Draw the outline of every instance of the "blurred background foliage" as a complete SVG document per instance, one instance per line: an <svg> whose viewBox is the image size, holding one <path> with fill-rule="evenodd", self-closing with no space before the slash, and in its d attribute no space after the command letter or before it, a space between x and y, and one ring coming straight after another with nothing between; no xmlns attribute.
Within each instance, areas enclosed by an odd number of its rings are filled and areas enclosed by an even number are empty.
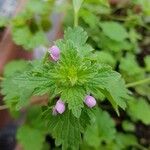
<svg viewBox="0 0 150 150"><path fill-rule="evenodd" d="M20 45L27 50L31 50L41 45L46 45L48 44L48 40L45 33L50 30L51 26L51 21L50 19L52 11L54 7L54 1L52 0L44 0L46 1L38 0L32 0L26 2L25 5L19 13L10 19L10 18L5 16L1 16L0 21L0 27L6 26L10 25L12 37L14 41L17 45Z"/></svg>

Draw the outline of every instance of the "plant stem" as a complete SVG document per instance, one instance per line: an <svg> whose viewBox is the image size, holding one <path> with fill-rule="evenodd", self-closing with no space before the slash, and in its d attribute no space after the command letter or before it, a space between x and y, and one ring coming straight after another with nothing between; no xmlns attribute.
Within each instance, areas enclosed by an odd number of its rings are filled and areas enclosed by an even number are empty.
<svg viewBox="0 0 150 150"><path fill-rule="evenodd" d="M132 87L143 84L149 82L150 82L150 78L146 78L148 79L145 79L134 82L126 84L126 86L127 88Z"/></svg>
<svg viewBox="0 0 150 150"><path fill-rule="evenodd" d="M1 105L0 108L0 110L3 110L9 108L5 105Z"/></svg>
<svg viewBox="0 0 150 150"><path fill-rule="evenodd" d="M139 144L137 144L134 146L141 150L148 150L148 149Z"/></svg>
<svg viewBox="0 0 150 150"><path fill-rule="evenodd" d="M78 25L78 12L75 11L74 14L74 27L77 27Z"/></svg>

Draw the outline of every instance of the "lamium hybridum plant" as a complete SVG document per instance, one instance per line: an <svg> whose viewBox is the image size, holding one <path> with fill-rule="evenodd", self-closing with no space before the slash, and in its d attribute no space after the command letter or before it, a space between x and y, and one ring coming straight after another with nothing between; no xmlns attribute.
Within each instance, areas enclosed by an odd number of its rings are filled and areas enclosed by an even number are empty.
<svg viewBox="0 0 150 150"><path fill-rule="evenodd" d="M124 81L119 73L113 71L111 67L107 65L99 63L99 61L92 58L95 52L90 45L86 43L88 37L86 32L82 28L79 27L69 28L64 32L64 39L58 40L54 42L53 46L48 49L43 59L41 60L28 61L24 67L14 68L13 73L5 75L5 78L2 83L2 94L5 95L4 99L8 107L14 110L15 109L17 110L23 107L28 106L30 102L30 98L33 96L38 96L47 94L49 100L48 105L43 108L40 114L45 129L47 129L52 136L56 141L56 145L62 145L62 150L71 149L78 150L81 139L81 135L86 129L86 128L91 122L92 115L93 115L96 108L96 104L100 98L99 94L105 96L110 102L117 113L119 114L119 107L125 109L126 105L126 101L129 97Z"/></svg>
<svg viewBox="0 0 150 150"><path fill-rule="evenodd" d="M136 141L132 135L128 134L125 136L116 131L114 121L107 112L102 110L100 101L102 98L109 101L116 112L119 116L119 108L125 110L127 101L130 97L126 88L129 84L125 85L124 80L118 72L113 71L112 67L101 62L97 56L97 53L87 42L88 37L86 32L80 27L78 27L78 20L79 10L83 1L84 0L73 0L74 12L74 28L67 28L64 33L64 38L56 41L49 47L48 47L44 57L40 60L14 62L5 68L4 77L1 85L5 103L6 105L12 112L20 110L22 108L27 108L27 116L24 125L19 128L17 134L17 139L23 146L25 150L43 150L41 149L47 150L48 148L43 148L46 134L55 139L55 146L61 146L63 150L78 150L80 145L80 149L86 149L86 146L92 146L93 149L110 149L114 144L114 148L111 149L115 149L115 143L118 147L118 149L124 149L129 146L134 145L138 145ZM31 106L31 99L35 96L46 96L49 102L44 106ZM121 144L127 139L132 139L128 144ZM101 143L107 143L105 145Z"/></svg>

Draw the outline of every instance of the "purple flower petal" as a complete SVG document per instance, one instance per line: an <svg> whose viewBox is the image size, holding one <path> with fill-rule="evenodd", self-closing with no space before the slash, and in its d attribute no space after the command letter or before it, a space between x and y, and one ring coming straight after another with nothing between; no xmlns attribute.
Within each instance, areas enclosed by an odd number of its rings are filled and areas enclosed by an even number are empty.
<svg viewBox="0 0 150 150"><path fill-rule="evenodd" d="M95 106L96 104L96 102L95 98L89 95L87 95L84 102L85 102L86 105L91 108Z"/></svg>
<svg viewBox="0 0 150 150"><path fill-rule="evenodd" d="M55 61L59 60L60 56L60 50L55 44L54 46L50 47L48 51L49 51L51 58Z"/></svg>
<svg viewBox="0 0 150 150"><path fill-rule="evenodd" d="M56 104L55 107L56 111L60 114L62 114L65 110L65 106L64 102L60 99L59 99Z"/></svg>

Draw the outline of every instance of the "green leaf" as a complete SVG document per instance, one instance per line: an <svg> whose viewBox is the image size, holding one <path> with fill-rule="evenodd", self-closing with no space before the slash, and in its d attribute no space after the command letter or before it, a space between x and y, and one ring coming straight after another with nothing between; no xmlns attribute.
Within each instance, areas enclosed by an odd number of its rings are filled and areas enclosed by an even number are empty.
<svg viewBox="0 0 150 150"><path fill-rule="evenodd" d="M45 135L41 131L30 127L26 125L24 125L18 129L17 134L17 138L18 142L22 145L24 150L34 150L34 149L38 150L42 150L44 139L45 141Z"/></svg>
<svg viewBox="0 0 150 150"><path fill-rule="evenodd" d="M125 120L124 122L123 120L122 127L125 131L127 131L131 132L135 131L135 127L133 123Z"/></svg>
<svg viewBox="0 0 150 150"><path fill-rule="evenodd" d="M128 100L129 96L127 94L127 89L125 88L125 84L123 79L121 77L119 78L113 78L110 80L108 80L105 86L106 87L106 91L103 92L107 95L105 95L111 103L114 108L119 115L118 109L118 105L119 106L123 109L125 110L126 106L126 101Z"/></svg>
<svg viewBox="0 0 150 150"><path fill-rule="evenodd" d="M119 106L123 109L127 108L126 107L126 100L129 99L128 93L126 88L125 85L124 80L122 79L120 74L114 71L112 71L110 67L106 66L101 66L98 72L97 79L95 79L95 82L98 83L98 86L103 94L106 96L111 103L114 108L119 115L118 106Z"/></svg>
<svg viewBox="0 0 150 150"><path fill-rule="evenodd" d="M29 74L28 76L28 73L24 73L24 74L18 76L14 78L14 81L16 85L17 83L20 88L25 88L25 87L29 88L33 88L33 89L37 87L39 87L45 84L46 86L47 81L48 83L46 76L45 78L43 77L39 77L33 76L33 77Z"/></svg>
<svg viewBox="0 0 150 150"><path fill-rule="evenodd" d="M78 119L80 116L81 112L81 108L83 108L84 104L83 106L83 102L85 98L86 94L84 90L82 88L78 87L75 87L71 88L67 88L63 90L61 96L62 100L66 102L67 104L68 102L68 106L70 110L71 110L75 117L76 116Z"/></svg>
<svg viewBox="0 0 150 150"><path fill-rule="evenodd" d="M48 125L49 130L52 135L56 140L56 144L58 145L62 145L62 149L64 150L69 149L75 150L79 149L79 146L81 138L81 132L85 132L84 131L86 127L89 123L90 119L86 110L82 111L80 118L77 118L71 113L72 112L67 110L66 112L61 115L54 116L49 113L49 110L47 110L47 111L43 113L43 119L44 117L47 123L48 121L47 127Z"/></svg>
<svg viewBox="0 0 150 150"><path fill-rule="evenodd" d="M23 91L18 85L20 84L16 84L14 81L14 78L20 74L21 72L21 74L27 70L30 70L31 66L30 64L24 61L13 61L6 65L4 72L5 79L2 81L1 86L2 88L1 93L6 96L4 96L4 100L8 107L13 110L17 110L21 107L28 104L29 100L28 102L27 98L28 100L31 95L31 91L33 90L29 90L25 87Z"/></svg>
<svg viewBox="0 0 150 150"><path fill-rule="evenodd" d="M39 46L43 44L47 44L47 42L48 42L45 34L42 30L41 32L40 30L34 33L31 32L28 26L23 26L21 27L16 27L12 29L12 33L13 39L16 44L21 45L27 50L30 50Z"/></svg>
<svg viewBox="0 0 150 150"><path fill-rule="evenodd" d="M121 59L121 62L119 67L120 69L120 71L122 75L126 81L127 82L129 83L141 80L147 77L144 71L144 68L140 67L134 56L130 54L129 56L129 53L126 57ZM146 96L150 96L149 90L150 90L149 84L142 84L142 85L134 87L136 91L137 92L141 95ZM128 68L132 68L132 71L128 69Z"/></svg>
<svg viewBox="0 0 150 150"><path fill-rule="evenodd" d="M138 63L134 55L132 54L127 53L127 55L123 58L121 59L119 67L120 71L120 72L126 81L128 83L129 83L145 79L147 76L145 72L144 68L141 67ZM139 86L135 86L134 88L136 91L137 92L141 95L146 96L150 96L149 89L150 91L150 88L148 84L143 84ZM128 68L132 68L132 72L130 69Z"/></svg>
<svg viewBox="0 0 150 150"><path fill-rule="evenodd" d="M103 34L105 33L101 33L99 36L99 37L96 42L97 42L99 47L102 49L113 52L122 52L124 50L128 51L132 50L132 46L131 43L126 40L120 41L113 40L108 37L105 35Z"/></svg>
<svg viewBox="0 0 150 150"><path fill-rule="evenodd" d="M16 28L12 29L12 36L14 37L12 37L15 43L19 45L22 45L28 49L29 40L31 36L31 34L28 27L24 27L20 28ZM27 48L26 46L27 44Z"/></svg>
<svg viewBox="0 0 150 150"><path fill-rule="evenodd" d="M118 133L116 136L116 142L119 148L120 146L120 149L124 149L130 146L133 146L138 144L137 140L135 136L131 134L126 134Z"/></svg>
<svg viewBox="0 0 150 150"><path fill-rule="evenodd" d="M1 89L2 87L1 92L4 96L5 94L4 99L4 101L9 108L16 110L16 104L17 104L19 100L19 95L18 97L19 93L19 90L16 86L15 88L13 81L12 83L12 78L8 78L4 80L3 81L1 84Z"/></svg>
<svg viewBox="0 0 150 150"><path fill-rule="evenodd" d="M143 122L144 124L149 125L150 123L150 116L149 118L150 114L150 106L148 102L141 98L139 99L133 99L129 101L128 102L129 107L127 111L129 115L130 115L133 120L137 121L139 120Z"/></svg>
<svg viewBox="0 0 150 150"><path fill-rule="evenodd" d="M117 41L122 41L128 37L128 34L124 27L120 24L116 22L110 21L108 22L106 22L100 23L100 27L101 27L105 35L109 37L111 39Z"/></svg>
<svg viewBox="0 0 150 150"><path fill-rule="evenodd" d="M83 17L82 18L86 24L88 24L90 28L95 29L95 31L98 27L99 23L99 18L94 14L90 11L88 10L82 9L79 14L81 16L79 17Z"/></svg>
<svg viewBox="0 0 150 150"><path fill-rule="evenodd" d="M127 82L136 82L134 81L140 80L144 78L144 72L143 68L141 68L136 60L135 56L133 54L129 54L129 52L125 57L121 59L120 64L119 66L120 70L121 73ZM130 69L128 68L132 68L132 72Z"/></svg>
<svg viewBox="0 0 150 150"><path fill-rule="evenodd" d="M92 119L91 126L88 127L84 135L84 139L88 145L92 146L93 147L98 148L102 142L106 142L106 144L111 142L114 138L115 139L116 130L115 129L115 124L113 120L112 120L110 116L106 111L102 111L101 109L97 109L95 115L94 119L93 117Z"/></svg>
<svg viewBox="0 0 150 150"><path fill-rule="evenodd" d="M8 78L3 81L1 87L2 85L2 89L1 91L4 96L5 94L4 100L8 107L12 108L10 109L18 110L23 107L28 105L30 101L29 101L33 91L34 90L28 87L24 87L23 91L22 89L19 85L14 82L13 78Z"/></svg>
<svg viewBox="0 0 150 150"><path fill-rule="evenodd" d="M105 51L96 51L93 56L93 59L99 62L100 63L107 64L113 67L114 67L116 62L113 56L109 53Z"/></svg>
<svg viewBox="0 0 150 150"><path fill-rule="evenodd" d="M41 106L40 106L34 105L36 106L28 107L28 108L26 112L26 117L23 125L18 128L17 135L16 135L18 143L21 144L22 148L25 150L31 150L35 149L39 150L48 150L48 148L46 149L47 145L45 148L46 143L45 139L47 134L49 134L48 131L48 130L45 126L45 122L41 121L41 117L42 111ZM35 139L36 137L36 141Z"/></svg>
<svg viewBox="0 0 150 150"><path fill-rule="evenodd" d="M15 73L20 73L29 68L30 68L29 62L28 64L26 61L22 60L16 60L18 61L13 61L9 63L5 66L4 72L4 76L8 76L6 77L11 76Z"/></svg>
<svg viewBox="0 0 150 150"><path fill-rule="evenodd" d="M137 31L133 28L131 28L129 32L129 38L132 43L137 44L137 41L141 39L141 37L139 33L137 33Z"/></svg>
<svg viewBox="0 0 150 150"><path fill-rule="evenodd" d="M4 96L5 94L4 100L7 105L12 109L19 110L19 109L28 105L30 101L30 97L35 94L33 93L37 90L39 94L44 89L45 89L44 92L41 93L44 94L47 92L47 85L49 82L46 77L39 77L41 76L36 77L33 72L30 71L33 69L33 66L30 64L26 62L26 63L22 61L17 61L19 62L13 62L9 64L6 66L6 70L4 71L5 77L1 85L2 89L1 91ZM11 66L11 70L9 69Z"/></svg>
<svg viewBox="0 0 150 150"><path fill-rule="evenodd" d="M71 40L79 49L79 47L84 45L86 42L88 37L86 32L80 27L74 27L76 28L71 29L73 28L69 28L65 31L64 35L65 33L64 38L66 40Z"/></svg>

